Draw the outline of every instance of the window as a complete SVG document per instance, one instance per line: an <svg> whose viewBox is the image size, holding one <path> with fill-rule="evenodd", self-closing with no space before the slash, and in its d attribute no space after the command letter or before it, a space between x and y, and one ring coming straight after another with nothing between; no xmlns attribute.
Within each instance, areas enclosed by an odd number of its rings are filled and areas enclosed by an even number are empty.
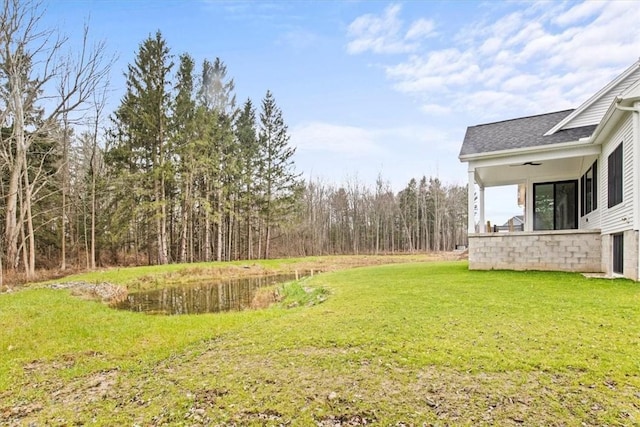
<svg viewBox="0 0 640 427"><path fill-rule="evenodd" d="M609 155L608 160L608 207L610 208L622 202L623 196L623 188L622 190L623 182L623 145L621 142L616 149Z"/></svg>
<svg viewBox="0 0 640 427"><path fill-rule="evenodd" d="M597 160L592 165L581 178L581 217L597 209Z"/></svg>
<svg viewBox="0 0 640 427"><path fill-rule="evenodd" d="M577 180L546 183L534 184L534 230L550 230L577 229L578 203L577 185Z"/></svg>

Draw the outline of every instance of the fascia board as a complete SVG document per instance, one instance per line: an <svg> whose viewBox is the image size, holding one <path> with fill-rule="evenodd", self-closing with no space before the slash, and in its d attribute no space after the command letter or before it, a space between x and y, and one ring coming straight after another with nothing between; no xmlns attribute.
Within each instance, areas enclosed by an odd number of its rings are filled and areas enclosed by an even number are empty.
<svg viewBox="0 0 640 427"><path fill-rule="evenodd" d="M620 98L616 98L607 110L603 118L598 125L590 137L590 141L593 143L598 140L602 134L606 135L612 123L617 122L622 112L614 107L620 100Z"/></svg>
<svg viewBox="0 0 640 427"><path fill-rule="evenodd" d="M619 97L620 98L625 101L630 100L634 100L638 98L640 98L640 79L624 91Z"/></svg>

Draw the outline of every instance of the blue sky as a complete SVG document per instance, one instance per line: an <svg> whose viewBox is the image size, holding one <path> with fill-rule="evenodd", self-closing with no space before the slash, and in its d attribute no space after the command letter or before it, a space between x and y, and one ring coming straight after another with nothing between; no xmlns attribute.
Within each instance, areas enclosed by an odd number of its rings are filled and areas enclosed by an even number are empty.
<svg viewBox="0 0 640 427"><path fill-rule="evenodd" d="M534 2L407 1L403 2L363 1L270 1L157 0L61 0L49 2L44 24L57 26L75 43L85 20L89 22L91 39L106 41L109 52L119 55L111 76L111 103L115 107L124 92L124 69L134 59L139 43L160 29L175 56L188 51L199 63L221 57L235 81L239 103L250 97L258 105L267 90L272 90L291 133L291 143L297 147L296 168L305 177L336 184L355 179L372 188L378 173L398 191L413 177L437 176L446 183L466 185L466 167L456 159L467 126L471 125L576 107L640 57L640 6L636 1ZM487 191L487 219L498 224L520 211L515 204L516 190L512 187Z"/></svg>

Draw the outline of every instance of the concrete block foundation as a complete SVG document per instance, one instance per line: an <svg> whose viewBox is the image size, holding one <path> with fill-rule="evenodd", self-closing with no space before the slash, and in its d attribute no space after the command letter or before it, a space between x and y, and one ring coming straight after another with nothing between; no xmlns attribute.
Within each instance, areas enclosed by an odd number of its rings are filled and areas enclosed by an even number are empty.
<svg viewBox="0 0 640 427"><path fill-rule="evenodd" d="M478 233L469 235L469 268L473 270L489 270L493 269L516 270L533 270L596 273L603 272L603 245L600 230L559 230L551 231L496 233Z"/></svg>

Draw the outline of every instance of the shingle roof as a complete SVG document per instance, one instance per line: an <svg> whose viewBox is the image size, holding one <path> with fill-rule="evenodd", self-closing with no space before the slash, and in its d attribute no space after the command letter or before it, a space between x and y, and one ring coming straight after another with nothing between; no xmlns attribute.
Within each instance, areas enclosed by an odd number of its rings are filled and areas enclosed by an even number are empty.
<svg viewBox="0 0 640 427"><path fill-rule="evenodd" d="M468 127L465 136L459 156L493 152L512 149L535 147L566 142L576 141L581 138L590 136L596 127L595 125L586 126L570 129L562 130L548 136L543 136L547 131L575 110L566 110L551 113Z"/></svg>

